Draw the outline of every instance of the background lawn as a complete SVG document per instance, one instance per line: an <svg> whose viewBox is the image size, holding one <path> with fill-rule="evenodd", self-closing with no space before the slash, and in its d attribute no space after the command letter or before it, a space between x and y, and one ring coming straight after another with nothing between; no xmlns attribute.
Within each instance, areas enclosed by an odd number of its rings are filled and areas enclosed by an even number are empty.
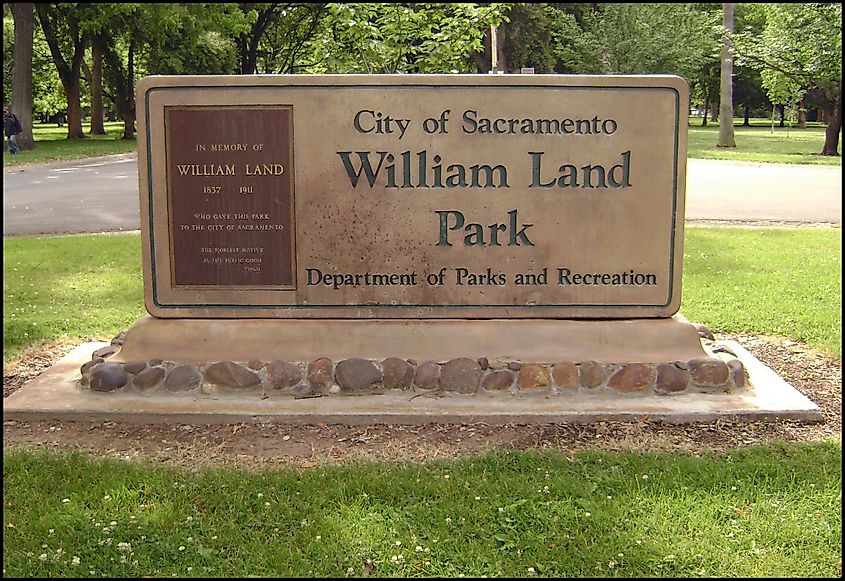
<svg viewBox="0 0 845 581"><path fill-rule="evenodd" d="M841 157L820 156L824 143L825 127L817 123L809 123L806 129L784 127L780 128L776 122L773 133L769 120L763 119L753 119L750 127L743 127L741 119L734 119L735 140L737 145L735 149L717 148L719 125L711 123L706 127L701 127L699 119L690 118L688 140L688 158L730 160L739 161L831 165L841 165ZM841 132L840 134L840 154L841 152Z"/></svg>

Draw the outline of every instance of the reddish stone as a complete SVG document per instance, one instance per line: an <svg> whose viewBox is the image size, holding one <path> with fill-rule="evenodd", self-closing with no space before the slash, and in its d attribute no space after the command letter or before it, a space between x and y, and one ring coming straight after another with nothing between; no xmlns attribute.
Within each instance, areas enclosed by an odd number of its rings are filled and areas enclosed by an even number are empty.
<svg viewBox="0 0 845 581"><path fill-rule="evenodd" d="M578 367L572 362L558 362L554 364L552 375L555 382L559 387L572 388L578 388Z"/></svg>
<svg viewBox="0 0 845 581"><path fill-rule="evenodd" d="M414 384L421 389L433 389L437 387L439 382L440 367L436 362L430 361L426 361L418 366L415 373Z"/></svg>
<svg viewBox="0 0 845 581"><path fill-rule="evenodd" d="M689 374L687 370L681 369L675 365L671 364L660 364L657 369L657 381L655 387L655 392L661 395L680 392L686 389L689 383Z"/></svg>
<svg viewBox="0 0 845 581"><path fill-rule="evenodd" d="M533 389L552 386L552 376L548 369L542 365L534 363L522 365L519 371L518 383L521 389Z"/></svg>
<svg viewBox="0 0 845 581"><path fill-rule="evenodd" d="M482 374L482 369L477 361L467 358L458 358L449 361L443 365L440 375L440 384L443 389L463 393L475 393L478 389Z"/></svg>
<svg viewBox="0 0 845 581"><path fill-rule="evenodd" d="M729 370L727 365L722 360L713 358L700 358L689 361L691 379L694 384L703 387L721 387L727 384L729 377Z"/></svg>
<svg viewBox="0 0 845 581"><path fill-rule="evenodd" d="M225 361L212 364L205 370L205 379L208 383L227 387L238 388L251 387L259 384L261 380L257 374L245 367L231 361Z"/></svg>
<svg viewBox="0 0 845 581"><path fill-rule="evenodd" d="M414 379L414 366L408 362L399 358L392 357L384 360L382 364L383 374L384 378L383 382L386 389L409 389Z"/></svg>
<svg viewBox="0 0 845 581"><path fill-rule="evenodd" d="M589 388L595 388L601 385L607 378L607 373L601 363L594 361L587 361L580 363L579 368L580 378L583 385Z"/></svg>
<svg viewBox="0 0 845 581"><path fill-rule="evenodd" d="M302 370L296 365L289 362L278 360L274 360L267 365L266 372L267 381L272 388L279 389L283 389L293 387L299 384L302 379Z"/></svg>
<svg viewBox="0 0 845 581"><path fill-rule="evenodd" d="M630 392L641 391L651 386L654 382L656 378L656 371L653 366L643 363L632 363L624 366L615 372L608 383L608 387L623 392Z"/></svg>
<svg viewBox="0 0 845 581"><path fill-rule="evenodd" d="M310 363L308 367L307 378L311 386L321 388L329 387L333 382L333 365L331 360L327 358L320 358Z"/></svg>
<svg viewBox="0 0 845 581"><path fill-rule="evenodd" d="M515 374L509 370L501 370L489 373L482 381L482 386L488 390L503 390L512 386L514 381Z"/></svg>
<svg viewBox="0 0 845 581"><path fill-rule="evenodd" d="M350 391L359 391L371 389L376 386L380 387L383 380L383 374L373 361L360 358L352 358L338 362L335 372L335 377L338 384L342 389Z"/></svg>

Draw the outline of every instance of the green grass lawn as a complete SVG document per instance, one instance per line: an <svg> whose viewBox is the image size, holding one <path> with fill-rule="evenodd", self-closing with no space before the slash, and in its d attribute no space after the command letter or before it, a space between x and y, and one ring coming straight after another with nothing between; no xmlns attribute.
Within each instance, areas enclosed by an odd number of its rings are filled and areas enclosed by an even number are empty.
<svg viewBox="0 0 845 581"><path fill-rule="evenodd" d="M51 161L77 159L98 156L137 152L137 140L122 140L124 123L120 122L105 122L106 135L93 136L88 134L90 123L83 125L86 137L82 139L67 140L67 127L57 127L55 123L47 124L34 124L33 132L36 143L36 149L28 151L21 151L13 156L4 150L3 155L4 167Z"/></svg>
<svg viewBox="0 0 845 581"><path fill-rule="evenodd" d="M584 452L570 456L552 452L491 452L481 457L416 464L361 463L308 469L280 468L252 472L222 467L193 471L66 453L12 451L4 455L3 574L13 577L247 577L610 577L840 577L841 568L841 441L823 443L759 445L722 454Z"/></svg>
<svg viewBox="0 0 845 581"><path fill-rule="evenodd" d="M689 124L688 143L688 158L744 161L826 165L841 165L841 157L820 156L823 147L825 128L818 123L810 123L806 129L801 129L785 127L780 129L776 123L773 133L770 123L763 119L754 119L750 127L742 127L742 119L734 119L736 148L717 148L719 125L711 123L706 127L700 127L700 120L691 119ZM840 154L841 152L841 132L840 134Z"/></svg>

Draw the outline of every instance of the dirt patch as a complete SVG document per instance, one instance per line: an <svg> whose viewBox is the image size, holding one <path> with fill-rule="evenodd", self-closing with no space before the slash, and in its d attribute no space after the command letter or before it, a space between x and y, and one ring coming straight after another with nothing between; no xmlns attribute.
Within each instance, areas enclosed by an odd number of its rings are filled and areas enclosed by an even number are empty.
<svg viewBox="0 0 845 581"><path fill-rule="evenodd" d="M4 450L12 448L78 450L94 455L115 457L127 460L144 460L196 469L212 465L226 465L250 468L286 465L305 467L362 460L401 462L418 462L480 454L496 448L527 450L551 449L566 453L587 449L703 452L713 450L719 451L770 441L818 441L833 437L841 438L842 364L802 344L774 337L718 335L717 340L732 339L740 344L823 409L824 419L820 422L785 420L742 422L720 421L676 425L653 421L621 422L603 421L589 424L491 425L483 423L455 424L344 426L320 423L314 425L256 424L244 423L201 426L182 424L142 425L114 422L38 421L32 422L4 421ZM70 345L56 344L25 352L17 362L4 369L4 398L42 371L70 350Z"/></svg>

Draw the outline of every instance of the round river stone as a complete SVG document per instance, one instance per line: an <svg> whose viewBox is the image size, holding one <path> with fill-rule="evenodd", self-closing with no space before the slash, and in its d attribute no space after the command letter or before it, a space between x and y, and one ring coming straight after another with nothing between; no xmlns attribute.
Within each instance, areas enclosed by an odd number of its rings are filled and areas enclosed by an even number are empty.
<svg viewBox="0 0 845 581"><path fill-rule="evenodd" d="M383 376L384 374L383 384L386 389L408 389L412 384L414 377L414 367L408 362L399 358L392 357L382 361Z"/></svg>
<svg viewBox="0 0 845 581"><path fill-rule="evenodd" d="M90 384L91 390L102 391L111 391L126 385L128 377L123 369L122 365L115 363L106 363L104 362L92 367Z"/></svg>
<svg viewBox="0 0 845 581"><path fill-rule="evenodd" d="M650 365L642 363L632 363L624 366L615 372L608 383L608 387L621 392L628 392L641 391L649 387L654 381L656 377L656 370Z"/></svg>
<svg viewBox="0 0 845 581"><path fill-rule="evenodd" d="M479 363L475 360L467 358L459 358L448 361L443 367L440 376L440 386L446 390L455 391L466 394L476 392L479 386L482 374L482 369Z"/></svg>
<svg viewBox="0 0 845 581"><path fill-rule="evenodd" d="M278 360L274 360L267 365L266 372L267 380L272 388L283 389L293 387L299 384L302 379L302 370L296 365L286 361Z"/></svg>
<svg viewBox="0 0 845 581"><path fill-rule="evenodd" d="M321 358L311 362L308 367L307 376L308 381L312 387L323 388L330 386L333 382L333 365L331 360L327 358Z"/></svg>
<svg viewBox="0 0 845 581"><path fill-rule="evenodd" d="M165 382L165 387L170 393L186 392L198 389L202 383L202 374L194 367L190 365L180 365L172 369L167 375Z"/></svg>
<svg viewBox="0 0 845 581"><path fill-rule="evenodd" d="M381 384L383 380L383 376L381 371L373 361L360 358L353 358L338 362L335 372L335 377L338 384L343 389L351 391L361 391L370 389Z"/></svg>

